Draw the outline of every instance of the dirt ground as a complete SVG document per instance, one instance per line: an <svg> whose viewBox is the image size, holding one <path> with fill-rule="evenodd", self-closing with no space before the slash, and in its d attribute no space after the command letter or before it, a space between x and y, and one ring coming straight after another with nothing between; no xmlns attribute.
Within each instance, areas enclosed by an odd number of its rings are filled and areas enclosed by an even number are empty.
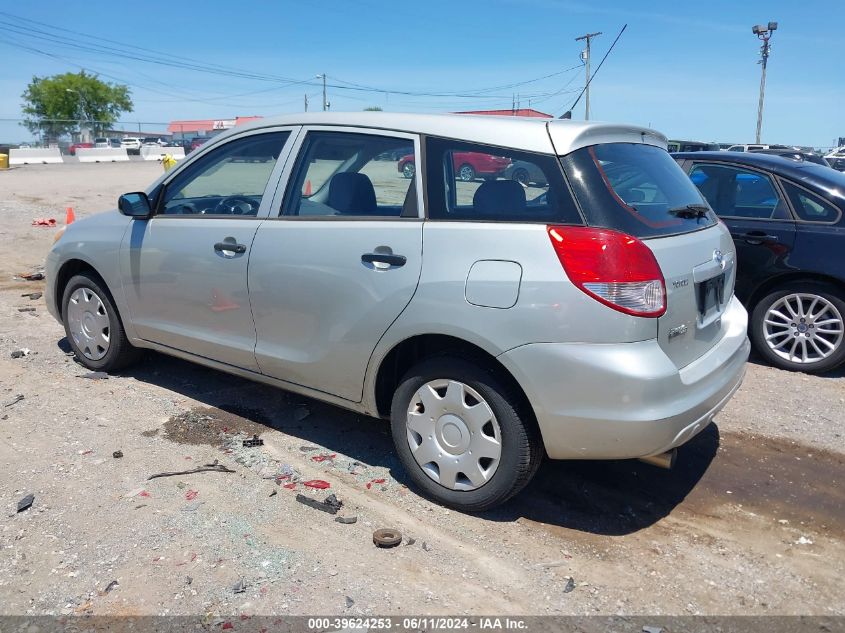
<svg viewBox="0 0 845 633"><path fill-rule="evenodd" d="M466 515L437 506L414 493L392 452L388 424L151 352L141 364L103 381L84 377L87 371L71 359L62 327L47 314L42 302L21 295L42 290L43 282L13 278L41 266L56 229L30 226L35 217L63 218L68 205L80 218L115 205L118 194L143 188L161 172L157 163L27 166L0 173L0 411L1 517L0 522L0 611L4 614L210 615L298 614L791 614L844 615L845 519L845 371L818 377L783 372L752 362L742 389L708 429L680 451L677 467L669 473L638 462L546 462L530 487L506 507L480 515ZM352 525L295 501L298 492L320 499L333 492L344 504L337 516L358 518ZM405 542L392 550L373 547L372 532L381 526L401 530ZM148 479L152 474L188 470L217 462L213 471ZM30 493L36 497L31 508L16 514L18 500ZM246 449L241 441L257 433L265 445ZM309 479L329 482L327 491L305 487ZM22 347L31 351L22 358L9 356Z"/></svg>

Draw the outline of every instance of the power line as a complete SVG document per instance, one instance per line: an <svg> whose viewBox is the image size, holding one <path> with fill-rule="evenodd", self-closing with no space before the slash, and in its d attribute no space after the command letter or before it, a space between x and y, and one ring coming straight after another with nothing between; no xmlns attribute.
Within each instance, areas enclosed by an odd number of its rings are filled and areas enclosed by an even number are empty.
<svg viewBox="0 0 845 633"><path fill-rule="evenodd" d="M571 118L571 113L583 94L588 90L591 82L598 72L626 29L627 25L625 23L608 50L603 57L595 71L588 79L584 88L569 109L561 118Z"/></svg>

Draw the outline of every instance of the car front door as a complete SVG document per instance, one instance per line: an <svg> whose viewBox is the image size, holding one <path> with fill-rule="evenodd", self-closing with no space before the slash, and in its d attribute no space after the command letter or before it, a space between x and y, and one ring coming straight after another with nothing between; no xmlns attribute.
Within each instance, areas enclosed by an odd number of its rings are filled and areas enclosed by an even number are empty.
<svg viewBox="0 0 845 633"><path fill-rule="evenodd" d="M132 321L139 338L245 369L259 370L254 356L255 334L247 287L247 269L253 239L260 223L268 214L272 195L284 162L286 145L293 133L289 128L247 133L231 139L196 158L163 184L154 195L155 214L149 220L135 220L125 235L121 249L121 277Z"/></svg>
<svg viewBox="0 0 845 633"><path fill-rule="evenodd" d="M257 333L256 358L263 374L353 401L360 401L367 364L378 341L411 300L420 277L422 254L422 222L421 169L406 179L395 161L375 160L383 153L419 156L419 139L413 134L311 126L300 135L297 159L286 169L281 182L287 182L282 203L260 227L253 244L249 270L249 289Z"/></svg>
<svg viewBox="0 0 845 633"><path fill-rule="evenodd" d="M770 277L790 270L789 257L795 243L796 227L783 193L771 175L739 165L692 161L689 175L712 207L729 228L737 250L737 270L736 293L741 300L746 300L758 285Z"/></svg>

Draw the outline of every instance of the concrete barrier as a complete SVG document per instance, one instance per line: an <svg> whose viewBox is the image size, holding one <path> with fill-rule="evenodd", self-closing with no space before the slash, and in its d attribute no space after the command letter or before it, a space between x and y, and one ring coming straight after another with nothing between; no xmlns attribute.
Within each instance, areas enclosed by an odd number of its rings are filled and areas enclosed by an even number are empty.
<svg viewBox="0 0 845 633"><path fill-rule="evenodd" d="M9 165L38 164L54 164L63 162L60 150L57 148L26 148L22 149L10 149L9 154Z"/></svg>
<svg viewBox="0 0 845 633"><path fill-rule="evenodd" d="M184 148L180 147L168 147L146 146L141 146L140 155L143 160L160 160L165 155L170 154L174 159L179 160L185 158Z"/></svg>
<svg viewBox="0 0 845 633"><path fill-rule="evenodd" d="M116 148L77 148L76 155L80 163L99 162L117 162L128 161L129 159L126 149Z"/></svg>

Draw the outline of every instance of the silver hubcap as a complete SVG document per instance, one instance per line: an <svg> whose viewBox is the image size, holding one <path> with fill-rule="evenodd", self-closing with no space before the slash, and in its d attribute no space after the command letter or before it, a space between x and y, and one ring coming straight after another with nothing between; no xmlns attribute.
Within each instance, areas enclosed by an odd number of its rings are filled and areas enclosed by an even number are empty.
<svg viewBox="0 0 845 633"><path fill-rule="evenodd" d="M454 380L438 379L426 383L419 388L411 399L407 414L407 440L414 458L422 469L431 479L449 489L466 491L476 489L487 483L497 470L501 456L501 434L499 425L491 408L477 392L467 385Z"/></svg>
<svg viewBox="0 0 845 633"><path fill-rule="evenodd" d="M104 303L97 294L88 288L79 288L71 294L67 309L67 317L70 333L77 347L86 358L96 361L102 359L108 351L110 342L110 322Z"/></svg>
<svg viewBox="0 0 845 633"><path fill-rule="evenodd" d="M410 178L414 176L415 170L415 166L411 163L406 163L403 168L403 173L405 177Z"/></svg>
<svg viewBox="0 0 845 633"><path fill-rule="evenodd" d="M471 167L465 166L460 169L460 176L463 181L471 181L474 175Z"/></svg>
<svg viewBox="0 0 845 633"><path fill-rule="evenodd" d="M797 293L785 296L773 304L766 313L764 323L764 334L766 343L774 353L788 361L804 364L811 364L826 359L838 349L843 339L843 318L836 306L822 296L811 294Z"/></svg>

